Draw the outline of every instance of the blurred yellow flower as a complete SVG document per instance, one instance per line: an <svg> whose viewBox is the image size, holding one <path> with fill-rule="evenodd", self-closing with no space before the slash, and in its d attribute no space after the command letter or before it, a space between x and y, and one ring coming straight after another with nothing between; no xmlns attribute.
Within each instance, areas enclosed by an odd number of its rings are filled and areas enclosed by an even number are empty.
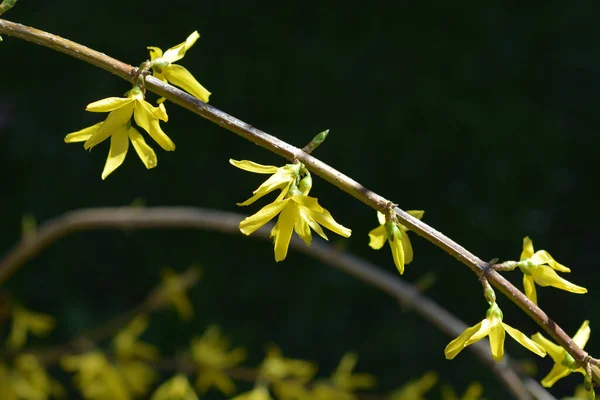
<svg viewBox="0 0 600 400"><path fill-rule="evenodd" d="M208 327L203 336L192 339L191 350L193 360L198 367L198 374L195 382L195 386L201 393L205 393L210 387L216 387L224 394L228 396L235 392L235 384L224 371L239 364L246 358L246 353L245 349L239 347L229 351L230 344L228 340L222 336L218 326L213 325Z"/></svg>
<svg viewBox="0 0 600 400"><path fill-rule="evenodd" d="M581 294L587 293L587 289L576 285L560 277L554 270L567 273L571 270L557 262L544 250L540 250L534 253L532 242L529 237L525 237L523 241L523 250L518 265L524 275L523 282L526 296L537 305L537 296L535 284L542 286L551 286L574 293Z"/></svg>
<svg viewBox="0 0 600 400"><path fill-rule="evenodd" d="M358 361L358 357L356 353L350 352L343 356L338 366L331 376L330 380L336 387L346 391L351 392L358 390L369 389L376 385L376 379L373 375L365 373L354 374L353 371Z"/></svg>
<svg viewBox="0 0 600 400"><path fill-rule="evenodd" d="M25 353L17 356L15 360L12 372L9 380L5 383L12 387L0 389L1 399L18 399L45 400L51 397L64 397L64 389L57 381L50 377L46 370L40 361L35 355ZM13 397L5 392L14 392ZM5 380L0 379L1 383ZM0 383L0 387L4 384ZM3 372L7 373L7 370Z"/></svg>
<svg viewBox="0 0 600 400"><path fill-rule="evenodd" d="M26 342L28 333L30 333L36 336L44 336L53 330L55 326L55 321L53 317L47 314L33 312L15 304L12 309L12 324L9 336L7 342L8 347L14 350L20 349Z"/></svg>
<svg viewBox="0 0 600 400"><path fill-rule="evenodd" d="M129 360L127 361L116 361L115 368L124 380L129 390L135 398L143 396L146 397L158 377L154 369L149 365L141 361Z"/></svg>
<svg viewBox="0 0 600 400"><path fill-rule="evenodd" d="M267 355L259 367L259 378L268 381L275 381L287 379L293 379L305 383L309 382L316 373L317 369L316 365L312 362L299 359L291 359L283 357L282 353L279 347L274 344L267 345Z"/></svg>
<svg viewBox="0 0 600 400"><path fill-rule="evenodd" d="M182 281L178 274L172 268L165 268L161 270L161 275L164 294L175 308L180 318L185 321L189 321L193 319L194 313L193 307L189 299L186 294Z"/></svg>
<svg viewBox="0 0 600 400"><path fill-rule="evenodd" d="M157 348L139 340L139 336L148 328L148 318L145 316L137 316L123 329L119 332L118 332L113 341L113 345L117 358L121 361L127 361L136 359L155 360L160 356Z"/></svg>
<svg viewBox="0 0 600 400"><path fill-rule="evenodd" d="M182 43L169 49L163 53L161 49L157 47L149 46L150 54L154 76L164 82L170 83L181 88L204 102L208 102L211 93L202 86L187 69L179 65L173 63L183 58L188 50L191 48L200 36L196 30Z"/></svg>
<svg viewBox="0 0 600 400"><path fill-rule="evenodd" d="M411 243L407 234L408 228L394 221L386 221L386 216L378 210L377 215L380 226L370 231L369 236L370 240L369 245L373 249L377 250L381 249L387 240L391 247L394 262L400 274L403 274L405 264L409 264L413 259L413 252ZM425 213L421 210L412 210L407 212L417 219L421 219Z"/></svg>
<svg viewBox="0 0 600 400"><path fill-rule="evenodd" d="M442 386L442 400L478 400L482 399L483 393L483 386L478 382L472 382L467 388L464 394L459 397L451 386L447 385Z"/></svg>
<svg viewBox="0 0 600 400"><path fill-rule="evenodd" d="M418 379L409 381L400 388L394 391L387 396L387 400L426 400L425 394L432 389L438 380L438 376L436 372L433 371L429 371Z"/></svg>
<svg viewBox="0 0 600 400"><path fill-rule="evenodd" d="M456 357L465 347L478 341L489 335L490 346L493 359L497 361L502 361L504 354L504 346L505 332L527 349L542 357L546 355L544 348L530 339L520 331L502 322L503 316L502 312L496 303L492 303L486 314L486 318L474 326L468 328L455 339L449 343L445 349L445 357L450 360Z"/></svg>
<svg viewBox="0 0 600 400"><path fill-rule="evenodd" d="M109 153L102 175L103 180L122 164L126 156L130 141L147 169L157 166L157 159L154 150L147 145L143 137L131 124L132 114L137 125L146 131L164 150L171 151L175 150L175 145L172 141L162 130L158 120L167 121L168 117L164 105L154 107L144 100L144 94L138 86L134 86L131 91L127 92L125 98L113 97L103 99L89 104L85 110L93 112L110 112L105 121L69 134L64 139L66 143L80 142L84 141L84 149L89 150L110 137L111 141Z"/></svg>
<svg viewBox="0 0 600 400"><path fill-rule="evenodd" d="M95 351L86 354L65 356L61 360L61 365L66 371L75 372L74 381L84 398L94 400L131 400L132 396L126 382L121 375L110 363L102 352Z"/></svg>
<svg viewBox="0 0 600 400"><path fill-rule="evenodd" d="M327 241L328 239L320 225L342 236L349 237L351 230L337 223L328 211L319 205L317 199L307 196L312 186L312 179L309 172L301 163L289 164L283 167L265 166L248 161L240 161L230 160L231 164L239 168L252 172L273 175L257 189L252 197L239 205L248 205L274 190L280 188L281 192L274 202L264 207L255 214L244 219L240 224L240 231L246 235L250 235L279 214L278 221L270 232L274 240L275 261L281 261L286 258L289 245L294 230L306 244L310 246L312 239L311 229Z"/></svg>
<svg viewBox="0 0 600 400"><path fill-rule="evenodd" d="M570 354L562 347L547 339L539 333L537 333L531 336L533 340L545 349L555 363L552 369L548 374L541 382L544 387L551 387L558 380L569 375L573 372L578 372L586 376L585 370L579 366ZM591 334L591 329L589 326L589 321L585 320L573 338L573 342L583 349L585 346Z"/></svg>
<svg viewBox="0 0 600 400"><path fill-rule="evenodd" d="M178 374L158 387L151 397L151 400L199 400L194 390L190 384L186 376L182 374Z"/></svg>
<svg viewBox="0 0 600 400"><path fill-rule="evenodd" d="M230 400L273 400L270 395L266 384L257 383L251 391L240 394Z"/></svg>

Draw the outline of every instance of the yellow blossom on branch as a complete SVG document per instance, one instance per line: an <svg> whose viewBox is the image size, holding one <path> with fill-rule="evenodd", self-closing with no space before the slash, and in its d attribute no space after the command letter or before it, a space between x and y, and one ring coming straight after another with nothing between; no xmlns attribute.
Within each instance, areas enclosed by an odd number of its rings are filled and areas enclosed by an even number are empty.
<svg viewBox="0 0 600 400"><path fill-rule="evenodd" d="M270 395L267 385L263 383L257 383L251 391L240 394L230 400L273 400Z"/></svg>
<svg viewBox="0 0 600 400"><path fill-rule="evenodd" d="M555 363L552 369L548 374L541 382L544 387L551 387L558 380L569 375L573 372L579 372L585 376L586 372L583 368L579 366L570 354L562 347L549 340L539 333L537 333L531 336L533 340L545 349ZM589 325L589 321L585 320L573 338L573 342L583 349L589 339L591 332Z"/></svg>
<svg viewBox="0 0 600 400"><path fill-rule="evenodd" d="M309 172L301 163L289 164L283 167L265 166L248 161L240 161L230 160L231 164L239 168L252 172L273 175L254 192L254 196L239 205L248 205L265 195L280 188L280 193L274 202L264 207L257 213L244 219L240 224L240 231L248 236L279 214L278 221L270 232L274 240L275 261L281 261L286 258L289 245L293 231L310 247L312 239L311 229L328 241L321 225L342 236L349 237L351 230L337 223L328 211L319 205L317 199L307 196L312 186L312 180Z"/></svg>
<svg viewBox="0 0 600 400"><path fill-rule="evenodd" d="M180 318L185 321L188 321L192 319L194 314L194 310L191 302L187 296L184 288L182 280L178 274L172 268L165 268L161 270L162 288L164 294L168 300L175 308Z"/></svg>
<svg viewBox="0 0 600 400"><path fill-rule="evenodd" d="M93 112L110 112L105 121L69 134L64 139L66 143L84 142L84 149L89 150L110 137L111 141L109 153L102 175L103 180L122 164L126 156L130 141L147 169L157 166L157 159L154 150L147 145L143 137L131 124L132 115L137 125L146 131L164 150L171 151L175 150L175 145L172 141L162 130L158 120L167 121L168 117L164 105L154 107L144 100L144 95L138 86L134 86L132 90L127 93L125 98L113 97L103 99L89 104L85 110Z"/></svg>
<svg viewBox="0 0 600 400"><path fill-rule="evenodd" d="M574 293L581 294L587 293L587 289L576 285L560 277L554 270L569 273L570 269L554 260L546 250L540 250L534 253L533 244L529 237L525 237L523 241L523 250L518 265L524 275L523 282L526 296L537 305L537 296L535 284L542 286L551 286Z"/></svg>
<svg viewBox="0 0 600 400"><path fill-rule="evenodd" d="M178 374L164 383L155 390L150 400L198 400L198 397L188 380L186 376L182 374Z"/></svg>
<svg viewBox="0 0 600 400"><path fill-rule="evenodd" d="M498 305L494 302L487 311L486 318L474 326L468 328L455 339L449 343L445 349L445 355L447 359L451 360L457 356L465 347L478 341L489 335L490 346L493 359L497 361L502 361L504 354L504 341L506 332L514 339L527 349L542 357L546 356L546 350L540 345L530 339L524 334L518 330L502 322L503 314Z"/></svg>
<svg viewBox="0 0 600 400"><path fill-rule="evenodd" d="M158 377L156 371L151 366L144 362L133 360L127 360L123 361L115 361L115 370L121 375L131 393L136 397L142 397L146 398L152 386Z"/></svg>
<svg viewBox="0 0 600 400"><path fill-rule="evenodd" d="M204 102L208 102L211 93L202 86L187 69L179 65L173 63L183 58L189 48L191 48L200 36L196 30L182 43L169 49L163 53L161 49L157 47L149 46L150 54L154 76L164 82L170 83L181 88Z"/></svg>
<svg viewBox="0 0 600 400"><path fill-rule="evenodd" d="M403 385L402 387L394 391L386 397L389 400L425 400L425 394L432 389L435 384L437 383L438 379L437 373L433 371L429 371L418 379L412 380Z"/></svg>
<svg viewBox="0 0 600 400"><path fill-rule="evenodd" d="M442 392L441 390L443 400L478 400L482 399L483 393L483 386L478 382L473 382L468 386L466 390L462 396L458 396L455 391L451 386L447 385L442 386Z"/></svg>
<svg viewBox="0 0 600 400"><path fill-rule="evenodd" d="M113 345L117 358L121 361L128 361L136 359L142 359L151 361L157 359L159 355L158 349L155 347L139 340L139 336L148 328L148 318L145 316L138 316L131 321L125 328L118 332L113 341Z"/></svg>
<svg viewBox="0 0 600 400"><path fill-rule="evenodd" d="M15 305L12 309L12 324L7 343L10 348L14 350L20 349L26 342L28 333L30 333L36 336L44 336L54 329L55 321L53 317L47 314L39 313L30 311L20 306Z"/></svg>
<svg viewBox="0 0 600 400"><path fill-rule="evenodd" d="M409 264L413 259L413 252L411 243L407 234L408 228L403 225L391 220L386 222L386 216L378 210L377 215L380 226L370 231L369 236L370 240L369 245L372 249L378 250L382 248L386 241L390 244L394 262L400 274L403 274L405 264ZM425 213L421 210L412 210L407 212L417 219L421 219Z"/></svg>
<svg viewBox="0 0 600 400"><path fill-rule="evenodd" d="M235 366L242 362L246 357L246 351L242 348L229 349L230 345L229 341L222 336L218 326L212 324L201 337L197 337L192 340L191 349L192 357L195 363L198 367L198 374L195 383L196 388L204 394L210 387L216 387L224 394L228 396L235 392L235 384L226 373L227 369Z"/></svg>
<svg viewBox="0 0 600 400"><path fill-rule="evenodd" d="M306 360L285 358L278 346L274 344L270 344L267 348L267 355L261 364L259 370L259 377L267 381L289 380L292 379L305 383L309 382L316 373L317 369L314 363Z"/></svg>

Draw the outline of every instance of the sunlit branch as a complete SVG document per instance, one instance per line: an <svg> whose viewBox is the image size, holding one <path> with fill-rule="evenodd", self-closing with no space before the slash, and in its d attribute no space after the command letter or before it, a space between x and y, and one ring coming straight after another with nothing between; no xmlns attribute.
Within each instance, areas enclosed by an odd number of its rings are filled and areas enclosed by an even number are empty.
<svg viewBox="0 0 600 400"><path fill-rule="evenodd" d="M310 171L374 209L385 212L390 201L366 188L354 180L301 150L242 121L182 91L151 76L146 76L145 81L145 88L258 145L291 161L296 159L303 163ZM485 262L440 232L398 208L394 208L398 221L419 235L442 249L467 266L478 275L485 274L489 282L523 310L537 323L581 365L585 365L588 359L588 354L574 343L572 339L545 312L532 302L520 291ZM136 68L91 49L60 37L37 29L0 19L0 33L30 41L83 60L130 81L137 80ZM1 262L0 267L0 284L4 282L16 268L11 269L11 263ZM594 380L600 384L600 375L594 372Z"/></svg>

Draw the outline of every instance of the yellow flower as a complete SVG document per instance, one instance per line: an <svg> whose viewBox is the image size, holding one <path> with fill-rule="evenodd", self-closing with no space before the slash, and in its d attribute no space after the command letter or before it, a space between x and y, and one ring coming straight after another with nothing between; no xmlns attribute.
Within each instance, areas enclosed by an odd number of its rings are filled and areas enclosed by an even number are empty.
<svg viewBox="0 0 600 400"><path fill-rule="evenodd" d="M75 372L74 381L85 398L97 400L131 400L132 396L128 389L127 384L123 378L115 368L109 363L104 354L98 351L88 353L79 355L66 356L61 359L61 366L67 371Z"/></svg>
<svg viewBox="0 0 600 400"><path fill-rule="evenodd" d="M270 395L267 387L265 384L257 383L255 387L251 391L240 394L230 400L273 400Z"/></svg>
<svg viewBox="0 0 600 400"><path fill-rule="evenodd" d="M494 360L501 361L504 355L504 344L505 332L527 349L542 357L546 355L544 348L533 341L521 332L502 322L503 316L502 312L496 303L492 303L486 314L486 318L474 326L468 328L455 339L449 343L445 349L445 357L450 360L454 358L467 346L476 342L489 335L491 352Z"/></svg>
<svg viewBox="0 0 600 400"><path fill-rule="evenodd" d="M236 348L232 350L227 350L230 346L228 340L223 337L218 326L212 324L205 332L202 337L193 338L191 347L192 357L198 368L198 374L195 383L196 388L204 394L210 387L215 386L224 394L228 396L235 392L235 385L229 376L225 372L225 370L241 363L246 357L246 351L242 348Z"/></svg>
<svg viewBox="0 0 600 400"><path fill-rule="evenodd" d="M14 306L12 312L12 325L7 344L11 349L16 350L20 348L26 343L28 332L36 336L44 336L54 329L55 321L53 317L47 314L38 313L27 310L19 306Z"/></svg>
<svg viewBox="0 0 600 400"><path fill-rule="evenodd" d="M451 386L445 384L442 388L442 396L443 400L478 400L482 398L483 394L483 386L478 382L472 382L467 388L463 396L459 397Z"/></svg>
<svg viewBox="0 0 600 400"><path fill-rule="evenodd" d="M373 375L364 373L356 374L352 372L356 365L358 357L356 353L350 352L343 356L338 366L332 375L330 379L337 388L350 392L363 389L370 389L376 385L376 379Z"/></svg>
<svg viewBox="0 0 600 400"><path fill-rule="evenodd" d="M146 396L153 384L157 380L157 375L153 368L141 361L117 361L115 364L115 368L122 377L133 395L136 397Z"/></svg>
<svg viewBox="0 0 600 400"><path fill-rule="evenodd" d="M146 47L150 50L150 54L154 76L164 82L168 82L181 88L204 102L208 102L211 93L200 84L187 69L179 65L173 63L183 58L187 52L200 36L196 30L182 43L169 49L163 53L161 49L157 47Z"/></svg>
<svg viewBox="0 0 600 400"><path fill-rule="evenodd" d="M142 136L131 124L132 114L137 125L146 131L164 150L171 151L175 150L175 145L171 140L162 130L158 120L167 121L168 119L164 106L154 107L144 100L144 96L139 86L134 86L132 90L128 92L126 98L110 97L89 104L85 110L93 112L110 112L106 120L76 132L68 134L64 139L66 143L79 142L85 141L84 149L89 150L110 137L111 143L107 160L102 175L103 180L122 164L126 156L130 141L147 169L157 166L157 159L154 150L148 146Z"/></svg>
<svg viewBox="0 0 600 400"><path fill-rule="evenodd" d="M38 358L32 354L20 354L15 360L13 373L11 381L17 399L47 399L51 397L57 397L64 396L64 388L55 380L51 378Z"/></svg>
<svg viewBox="0 0 600 400"><path fill-rule="evenodd" d="M113 344L117 358L122 361L127 361L135 359L156 360L159 355L158 349L153 346L139 340L139 336L148 328L148 318L145 316L138 316L132 320L129 324L116 335Z"/></svg>
<svg viewBox="0 0 600 400"><path fill-rule="evenodd" d="M165 268L161 270L161 276L163 283L163 288L164 294L175 308L180 318L185 321L189 321L193 318L194 312L192 304L186 294L180 278L174 270L170 268Z"/></svg>
<svg viewBox="0 0 600 400"><path fill-rule="evenodd" d="M548 374L541 382L544 387L551 387L557 381L562 378L567 376L573 372L577 372L582 373L585 377L586 373L585 370L577 364L571 355L562 347L547 339L539 333L537 333L531 336L533 340L545 349L555 363L552 369ZM591 332L589 325L589 321L585 320L573 338L574 343L583 349L589 339Z"/></svg>
<svg viewBox="0 0 600 400"><path fill-rule="evenodd" d="M244 219L240 224L240 229L243 234L250 235L279 214L278 221L270 232L274 240L275 261L283 261L286 257L293 230L309 247L312 240L311 228L324 239L328 240L320 225L345 237L350 237L351 230L337 223L328 211L320 206L316 198L307 196L312 186L310 174L301 163L289 164L283 167L265 166L248 161L240 161L230 160L231 165L254 173L274 174L257 189L252 197L239 205L248 205L265 195L277 189L282 190L274 202L264 207L257 213Z"/></svg>
<svg viewBox="0 0 600 400"><path fill-rule="evenodd" d="M525 237L523 241L523 250L518 265L524 275L523 282L526 296L537 305L537 296L535 283L541 286L551 286L574 293L581 294L587 293L587 289L573 284L559 276L554 270L567 273L571 270L560 264L553 259L548 252L541 250L534 253L532 242L529 237Z"/></svg>
<svg viewBox="0 0 600 400"><path fill-rule="evenodd" d="M370 231L369 234L370 239L369 246L377 251L382 248L386 240L387 240L391 248L394 262L400 274L403 274L405 264L409 264L413 259L413 252L411 243L407 234L408 228L393 221L386 222L386 218L384 214L378 211L377 214L380 226ZM407 213L420 220L425 213L421 210L412 210Z"/></svg>
<svg viewBox="0 0 600 400"><path fill-rule="evenodd" d="M278 346L274 344L270 344L267 348L267 355L259 369L259 377L268 381L288 380L292 379L304 383L309 382L315 374L317 369L314 363L299 359L292 359L284 358L281 351Z"/></svg>
<svg viewBox="0 0 600 400"><path fill-rule="evenodd" d="M241 203L236 204L240 206L246 206L252 204L257 200L273 191L278 189L282 190L276 200L281 200L287 195L292 184L298 184L303 167L302 163L288 164L282 167L268 166L263 165L247 160L238 161L230 159L230 163L234 166L243 170L260 174L272 174L272 176L268 179L255 190L253 192L254 196ZM310 188L303 194L308 195Z"/></svg>
<svg viewBox="0 0 600 400"><path fill-rule="evenodd" d="M151 400L199 400L194 390L190 384L186 376L182 374L178 374L158 387L151 397Z"/></svg>
<svg viewBox="0 0 600 400"><path fill-rule="evenodd" d="M425 400L425 394L432 389L433 386L437 383L438 377L434 371L429 371L420 378L415 380L411 380L404 385L387 396L387 400Z"/></svg>

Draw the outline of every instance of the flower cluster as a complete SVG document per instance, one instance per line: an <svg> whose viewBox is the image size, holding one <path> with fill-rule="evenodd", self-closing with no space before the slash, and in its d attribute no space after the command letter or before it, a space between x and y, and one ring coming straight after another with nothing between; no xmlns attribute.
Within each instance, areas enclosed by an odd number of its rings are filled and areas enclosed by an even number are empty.
<svg viewBox="0 0 600 400"><path fill-rule="evenodd" d="M167 122L168 118L164 104L154 107L146 101L143 89L137 83L131 90L126 93L124 98L116 97L110 97L89 104L85 110L92 112L108 112L107 120L67 135L64 140L67 143L84 142L84 150L90 150L110 137L110 149L102 175L103 180L124 163L130 141L147 170L157 166L157 157L154 151L146 142L144 138L132 124L132 117L138 127L147 132L160 147L167 151L175 151L175 143L164 133L160 126L160 121ZM185 42L170 49L163 53L158 47L150 47L151 65L155 76L165 82L171 82L206 102L210 93L201 85L197 81L189 71L183 67L172 63L181 59L199 37L198 32L193 32Z"/></svg>
<svg viewBox="0 0 600 400"><path fill-rule="evenodd" d="M240 229L243 234L250 235L279 214L279 219L271 231L271 236L274 240L275 261L281 261L286 258L293 231L309 246L312 240L311 229L324 239L329 240L320 225L344 237L350 237L351 230L337 223L326 209L320 206L316 198L308 196L312 186L312 179L310 174L303 164L299 163L288 164L282 167L268 166L262 165L246 160L242 161L230 160L231 164L238 168L251 172L262 174L271 174L272 176L253 192L253 196L238 205L247 206L264 196L276 190L280 190L280 193L274 201L253 215L244 219L240 224Z"/></svg>

